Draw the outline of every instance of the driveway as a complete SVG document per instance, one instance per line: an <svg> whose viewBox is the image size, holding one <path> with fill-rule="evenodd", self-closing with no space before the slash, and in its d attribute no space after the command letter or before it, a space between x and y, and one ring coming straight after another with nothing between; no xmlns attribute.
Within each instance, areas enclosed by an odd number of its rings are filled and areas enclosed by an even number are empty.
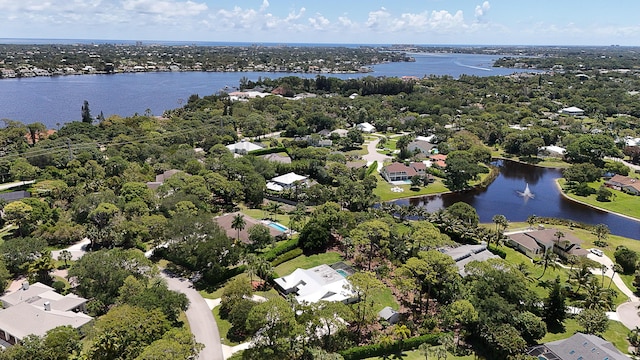
<svg viewBox="0 0 640 360"><path fill-rule="evenodd" d="M607 266L607 270L605 271L604 275L610 278L613 276L613 283L630 299L625 303L619 305L616 310L617 316L620 322L630 329L634 329L635 327L640 326L640 317L638 314L638 307L640 304L640 300L626 285L619 276L618 274L613 275L613 262L607 255L600 256L590 253L586 256L590 259ZM602 276L602 271L599 269L592 269L592 273Z"/></svg>
<svg viewBox="0 0 640 360"><path fill-rule="evenodd" d="M86 252L87 248L91 242L88 238L84 238L83 240L65 249L70 252L72 256L72 260L76 261L82 257ZM52 259L57 260L59 255L62 250L53 250L51 253Z"/></svg>
<svg viewBox="0 0 640 360"><path fill-rule="evenodd" d="M194 334L196 341L204 346L198 357L199 360L224 360L218 328L212 313L209 307L201 295L192 287L192 283L189 280L176 277L162 270L161 275L167 282L169 289L183 293L186 295L190 302L189 308L187 309L186 314L192 334Z"/></svg>
<svg viewBox="0 0 640 360"><path fill-rule="evenodd" d="M363 155L363 159L367 161L367 166L371 165L373 162L377 161L378 167L377 171L380 172L384 165L384 161L387 160L392 159L391 157L384 154L379 153L377 150L377 146L381 138L377 138L368 143L367 148L368 153L365 155Z"/></svg>

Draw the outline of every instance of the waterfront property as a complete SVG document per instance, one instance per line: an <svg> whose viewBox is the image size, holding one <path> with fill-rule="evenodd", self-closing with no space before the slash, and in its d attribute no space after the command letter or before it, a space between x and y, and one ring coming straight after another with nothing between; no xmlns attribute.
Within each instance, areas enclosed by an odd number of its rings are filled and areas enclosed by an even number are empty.
<svg viewBox="0 0 640 360"><path fill-rule="evenodd" d="M541 360L574 360L578 359L587 360L628 360L628 357L615 348L613 344L597 336L578 332L569 338L551 342L541 345L534 346L527 351L528 355L536 357Z"/></svg>
<svg viewBox="0 0 640 360"><path fill-rule="evenodd" d="M28 335L44 336L50 330L59 326L70 326L77 329L91 321L93 318L83 313L86 309L86 299L70 294L63 296L59 294L52 288L40 283L29 284L26 280L17 291L5 295L0 298L5 309L0 311L0 344L5 346L17 344Z"/></svg>
<svg viewBox="0 0 640 360"><path fill-rule="evenodd" d="M589 252L581 247L582 241L570 232L562 232L563 236L558 239L558 229L543 229L526 232L512 234L508 236L508 245L514 248L529 257L533 258L541 256L548 251L552 251L562 258L566 259L569 255L582 256L586 256Z"/></svg>
<svg viewBox="0 0 640 360"><path fill-rule="evenodd" d="M635 195L640 195L640 180L626 176L616 174L612 178L605 182L605 185L611 188L629 193Z"/></svg>
<svg viewBox="0 0 640 360"><path fill-rule="evenodd" d="M404 163L395 162L391 164L383 167L381 171L381 176L389 182L402 181L410 181L412 177L417 175L422 176L426 176L426 164L419 162L413 162L408 165L402 164Z"/></svg>
<svg viewBox="0 0 640 360"><path fill-rule="evenodd" d="M323 264L309 269L297 269L291 274L274 280L277 290L284 295L294 294L296 299L300 303L315 303L319 301L339 301L347 304L352 303L358 300L357 294L353 291L350 283L343 275L335 269L325 264Z"/></svg>

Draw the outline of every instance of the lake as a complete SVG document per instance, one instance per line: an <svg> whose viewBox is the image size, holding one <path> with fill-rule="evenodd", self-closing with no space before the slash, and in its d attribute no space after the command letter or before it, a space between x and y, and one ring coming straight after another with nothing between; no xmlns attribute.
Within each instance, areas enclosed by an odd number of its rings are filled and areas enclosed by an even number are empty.
<svg viewBox="0 0 640 360"><path fill-rule="evenodd" d="M148 108L155 115L161 115L165 110L180 107L193 93L203 96L213 94L223 89L238 86L241 76L254 81L261 77L279 78L285 76L297 76L314 79L318 74L249 72L157 72L155 73L131 73L107 75L87 75L27 78L21 79L0 79L0 119L18 120L24 123L42 122L49 128L57 128L58 124L80 120L83 101L88 100L93 115L97 116L102 111L106 118L110 115L130 116L136 113L144 114ZM463 74L481 76L506 75L530 70L498 68L490 68L493 61L501 56L493 55L466 54L411 54L416 58L416 62L388 63L373 66L374 72L365 74L321 74L330 77L336 77L344 79L366 76L379 76L398 77L403 76L448 75L456 78Z"/></svg>
<svg viewBox="0 0 640 360"><path fill-rule="evenodd" d="M500 168L500 175L487 188L458 193L453 193L434 196L397 200L396 204L403 205L411 204L425 207L432 212L449 206L460 201L467 203L475 208L478 213L481 222L491 223L493 215L500 214L505 215L509 221L517 222L526 221L528 217L532 215L570 219L575 221L594 225L602 223L608 226L612 234L640 240L640 222L589 207L564 198L561 194L554 180L561 177L561 170L557 169L538 167L511 161L501 161L494 163ZM520 195L528 184L534 198L527 198Z"/></svg>

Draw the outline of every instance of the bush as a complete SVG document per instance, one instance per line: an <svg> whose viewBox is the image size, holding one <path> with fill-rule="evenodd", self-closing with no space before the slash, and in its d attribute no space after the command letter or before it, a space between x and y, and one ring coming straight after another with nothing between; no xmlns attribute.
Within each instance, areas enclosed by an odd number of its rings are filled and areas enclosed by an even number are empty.
<svg viewBox="0 0 640 360"><path fill-rule="evenodd" d="M507 255L505 251L496 247L492 247L494 248L489 248L489 251L494 254L499 256L503 259L505 259Z"/></svg>
<svg viewBox="0 0 640 360"><path fill-rule="evenodd" d="M298 247L298 240L297 238L291 239L286 242L281 244L270 250L264 253L262 256L264 258L268 261L272 261L278 256L294 249Z"/></svg>
<svg viewBox="0 0 640 360"><path fill-rule="evenodd" d="M418 348L421 344L426 343L436 345L440 336L439 334L429 334L407 339L401 342L397 341L390 345L386 346L379 344L375 344L350 348L339 352L346 360L355 360L373 357L378 357L407 350L412 350Z"/></svg>
<svg viewBox="0 0 640 360"><path fill-rule="evenodd" d="M270 264L274 267L285 262L295 258L303 254L303 250L299 248L296 248L278 256Z"/></svg>

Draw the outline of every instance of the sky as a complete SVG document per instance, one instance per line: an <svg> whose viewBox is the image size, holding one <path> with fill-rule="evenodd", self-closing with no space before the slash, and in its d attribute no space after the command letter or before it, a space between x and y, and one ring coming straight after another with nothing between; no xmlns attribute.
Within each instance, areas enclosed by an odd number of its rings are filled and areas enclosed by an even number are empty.
<svg viewBox="0 0 640 360"><path fill-rule="evenodd" d="M195 0L0 0L0 38L192 41L274 43L410 44L495 45L609 45L640 46L640 1L636 0L357 0L250 0L243 1Z"/></svg>

